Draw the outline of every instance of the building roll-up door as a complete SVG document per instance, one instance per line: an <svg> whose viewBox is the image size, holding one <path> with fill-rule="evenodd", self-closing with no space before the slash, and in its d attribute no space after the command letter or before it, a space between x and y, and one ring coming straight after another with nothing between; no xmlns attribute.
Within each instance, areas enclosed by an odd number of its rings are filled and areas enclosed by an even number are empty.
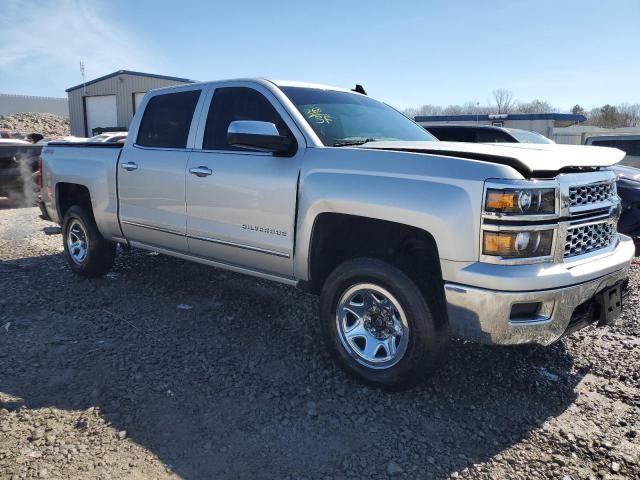
<svg viewBox="0 0 640 480"><path fill-rule="evenodd" d="M106 95L102 96L97 96L85 97L87 136L94 136L93 130L99 127L106 128L118 126L117 121L117 116L116 95Z"/></svg>
<svg viewBox="0 0 640 480"><path fill-rule="evenodd" d="M134 95L134 115L139 109L139 107L142 100L144 98L145 92L136 92L132 95Z"/></svg>

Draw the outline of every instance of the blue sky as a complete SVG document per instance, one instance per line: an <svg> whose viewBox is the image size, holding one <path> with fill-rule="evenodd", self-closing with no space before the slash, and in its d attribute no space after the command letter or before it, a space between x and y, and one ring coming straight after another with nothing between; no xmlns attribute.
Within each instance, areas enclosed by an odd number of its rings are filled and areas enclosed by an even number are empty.
<svg viewBox="0 0 640 480"><path fill-rule="evenodd" d="M361 82L370 94L401 109L428 103L444 105L468 102L489 103L493 89L510 88L518 100L544 99L563 109L579 103L588 108L606 103L640 103L640 0L623 0L441 1L280 1L208 1L114 0L99 2L91 0L3 0L0 21L0 93L64 96L64 89L81 82L78 61L85 61L88 80L122 68L204 80L259 76L325 83L348 87Z"/></svg>

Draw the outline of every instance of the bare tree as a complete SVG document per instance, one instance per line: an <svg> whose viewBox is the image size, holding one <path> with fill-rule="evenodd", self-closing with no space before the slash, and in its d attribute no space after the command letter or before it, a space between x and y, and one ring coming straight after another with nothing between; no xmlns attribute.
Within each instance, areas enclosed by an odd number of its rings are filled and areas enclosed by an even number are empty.
<svg viewBox="0 0 640 480"><path fill-rule="evenodd" d="M414 117L419 116L441 115L443 113L443 109L441 106L435 105L426 104L416 108L408 108L402 111L403 114L408 117L413 119Z"/></svg>
<svg viewBox="0 0 640 480"><path fill-rule="evenodd" d="M492 92L497 109L499 114L503 114L508 113L511 107L514 102L513 92L507 89L502 88L495 90Z"/></svg>
<svg viewBox="0 0 640 480"><path fill-rule="evenodd" d="M418 116L459 115L485 115L495 113L503 114L510 113L546 113L559 111L546 100L536 99L529 102L516 102L511 91L504 89L493 90L494 105L482 105L476 101L468 101L463 104L452 104L444 108L438 105L426 104L419 107L407 108L402 113L412 119ZM609 104L587 111L578 103L571 108L572 113L585 115L587 119L586 125L592 125L611 128L630 127L640 127L640 104L622 103L616 106Z"/></svg>
<svg viewBox="0 0 640 480"><path fill-rule="evenodd" d="M521 113L549 113L555 111L554 107L548 102L543 100L535 99L530 102L518 102L514 108L514 111Z"/></svg>
<svg viewBox="0 0 640 480"><path fill-rule="evenodd" d="M465 113L465 112L463 107L459 105L449 105L444 109L442 113L446 115L461 115Z"/></svg>
<svg viewBox="0 0 640 480"><path fill-rule="evenodd" d="M474 114L474 115L479 113L479 102L468 101L464 104L463 104L462 108L465 114Z"/></svg>
<svg viewBox="0 0 640 480"><path fill-rule="evenodd" d="M625 115L627 119L627 126L631 127L635 127L640 126L640 104L633 104L623 103L618 106L618 111Z"/></svg>
<svg viewBox="0 0 640 480"><path fill-rule="evenodd" d="M629 126L630 122L629 115L625 112L620 111L618 107L608 104L601 107L593 109L589 112L587 124L607 128L617 128Z"/></svg>
<svg viewBox="0 0 640 480"><path fill-rule="evenodd" d="M409 107L402 110L400 110L403 115L413 120L414 119L416 115L417 109L413 107Z"/></svg>

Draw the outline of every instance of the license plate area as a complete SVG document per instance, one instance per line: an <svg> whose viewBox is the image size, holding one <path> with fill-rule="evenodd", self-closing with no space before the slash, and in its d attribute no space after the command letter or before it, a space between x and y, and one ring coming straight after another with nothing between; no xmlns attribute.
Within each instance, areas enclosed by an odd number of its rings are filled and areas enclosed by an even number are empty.
<svg viewBox="0 0 640 480"><path fill-rule="evenodd" d="M598 325L601 326L611 324L621 315L623 306L622 289L622 284L620 283L602 291L596 295L595 299L600 307L600 316Z"/></svg>

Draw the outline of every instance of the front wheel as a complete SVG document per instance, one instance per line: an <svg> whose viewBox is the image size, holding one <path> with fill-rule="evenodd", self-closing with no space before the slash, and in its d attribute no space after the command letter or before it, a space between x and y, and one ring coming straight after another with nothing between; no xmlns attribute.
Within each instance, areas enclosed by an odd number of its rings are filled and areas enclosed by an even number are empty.
<svg viewBox="0 0 640 480"><path fill-rule="evenodd" d="M71 206L65 215L62 231L65 255L70 266L73 271L87 277L95 277L103 275L111 269L115 258L115 244L104 239L98 229L92 214L78 206Z"/></svg>
<svg viewBox="0 0 640 480"><path fill-rule="evenodd" d="M403 388L417 383L436 366L447 342L446 319L434 322L433 311L418 287L401 269L378 259L362 258L347 261L335 269L326 281L321 295L320 310L323 336L330 351L345 370L371 385L386 388Z"/></svg>

